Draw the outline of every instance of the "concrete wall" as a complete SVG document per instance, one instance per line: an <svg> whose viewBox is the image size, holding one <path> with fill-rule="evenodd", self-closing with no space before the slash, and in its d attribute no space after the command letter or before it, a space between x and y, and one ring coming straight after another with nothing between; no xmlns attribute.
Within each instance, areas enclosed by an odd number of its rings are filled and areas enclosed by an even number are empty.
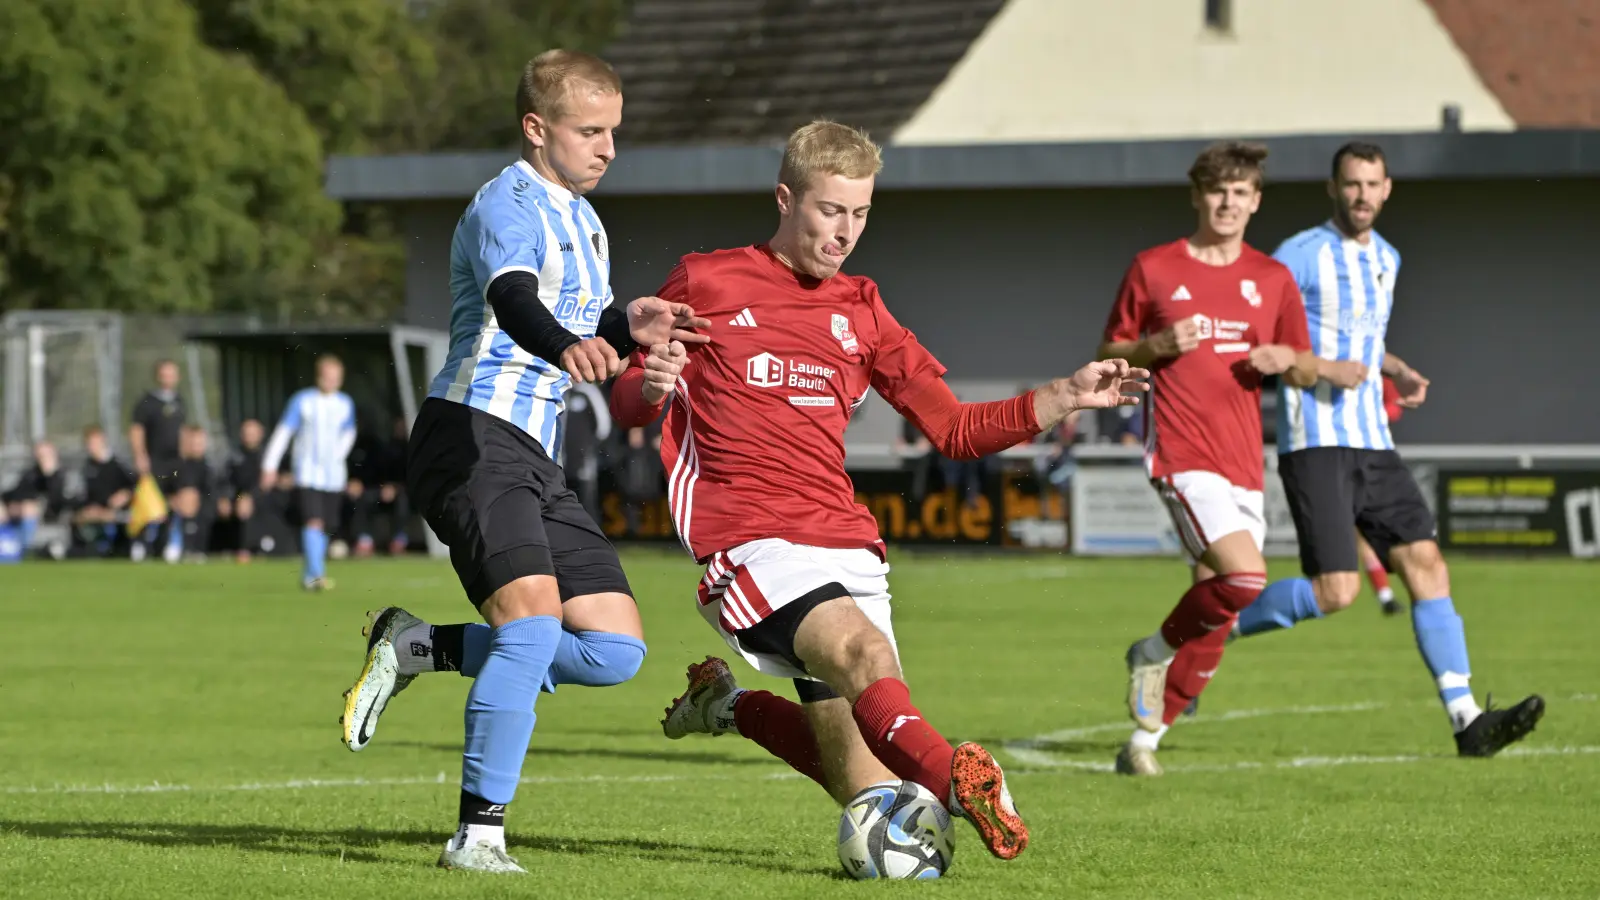
<svg viewBox="0 0 1600 900"><path fill-rule="evenodd" d="M1594 251L1594 210L1600 209L1600 180L1551 180L1536 182L1400 182L1380 225L1404 255L1389 346L1434 381L1427 407L1408 415L1395 429L1401 441L1416 443L1600 443L1597 379L1585 366L1600 335L1600 255ZM1136 250L1186 234L1194 226L1185 188L879 193L865 240L847 268L876 278L892 310L951 368L950 380L989 389L1066 373L1092 354L1121 274ZM624 299L653 291L679 256L690 251L743 244L768 237L775 222L771 199L759 196L599 197L595 201L612 238L615 292ZM461 203L412 206L408 301L414 323L442 327L449 305L445 264L449 238ZM1326 217L1329 205L1319 184L1272 185L1250 232L1255 245L1270 251L1283 238ZM867 440L883 440L887 430L873 424ZM881 424L881 412L863 411Z"/></svg>
<svg viewBox="0 0 1600 900"><path fill-rule="evenodd" d="M1515 125L1424 0L1232 0L1231 27L1220 32L1206 27L1201 0L1010 0L925 104L891 138L895 144L960 144L1005 142L1430 130L1439 126L1443 104L1459 105L1467 130L1506 130Z"/></svg>

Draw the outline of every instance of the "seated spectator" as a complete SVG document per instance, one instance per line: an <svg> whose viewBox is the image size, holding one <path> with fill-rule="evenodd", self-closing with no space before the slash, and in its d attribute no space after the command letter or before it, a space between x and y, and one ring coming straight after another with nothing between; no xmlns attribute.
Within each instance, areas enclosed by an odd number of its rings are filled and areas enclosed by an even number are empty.
<svg viewBox="0 0 1600 900"><path fill-rule="evenodd" d="M1041 434L1036 440L1041 443L1047 443L1051 448L1050 452L1035 458L1036 475L1065 495L1070 487L1070 482L1078 467L1072 453L1072 446L1078 442L1078 425L1081 411L1075 411L1064 418L1053 430Z"/></svg>
<svg viewBox="0 0 1600 900"><path fill-rule="evenodd" d="M58 451L52 443L41 440L33 446L34 464L7 490L0 494L0 524L15 524L18 529L20 542L24 551L30 546L41 520L58 515L66 510L67 502L64 493L64 476L60 469Z"/></svg>
<svg viewBox="0 0 1600 900"><path fill-rule="evenodd" d="M263 426L257 419L246 419L240 424L238 445L231 453L225 469L222 489L217 492L216 509L218 520L232 523L234 536L232 544L238 562L248 562L255 544L253 524L261 482L261 461L265 435Z"/></svg>
<svg viewBox="0 0 1600 900"><path fill-rule="evenodd" d="M137 477L131 468L113 456L103 430L97 426L91 426L84 430L84 447L86 458L83 468L83 495L73 517L78 538L98 556L108 556L115 548L125 525ZM135 541L133 548L135 555L142 559L145 545Z"/></svg>
<svg viewBox="0 0 1600 900"><path fill-rule="evenodd" d="M939 456L923 433L908 419L903 419L901 428L893 444L894 455L899 459L901 467L911 474L910 501L918 511L927 493L929 476Z"/></svg>
<svg viewBox="0 0 1600 900"><path fill-rule="evenodd" d="M184 425L180 432L179 461L177 466L175 488L170 499L169 539L165 552L167 562L176 562L186 555L199 558L208 551L211 531L216 513L215 495L218 484L207 459L208 441L205 431L197 426Z"/></svg>
<svg viewBox="0 0 1600 900"><path fill-rule="evenodd" d="M385 515L390 521L389 554L394 555L404 554L409 544L407 529L411 513L405 491L405 472L408 429L404 416L395 416L390 438L366 450L347 491L353 502L352 528L356 535L355 552L358 557L372 556L375 541L372 532L373 514Z"/></svg>

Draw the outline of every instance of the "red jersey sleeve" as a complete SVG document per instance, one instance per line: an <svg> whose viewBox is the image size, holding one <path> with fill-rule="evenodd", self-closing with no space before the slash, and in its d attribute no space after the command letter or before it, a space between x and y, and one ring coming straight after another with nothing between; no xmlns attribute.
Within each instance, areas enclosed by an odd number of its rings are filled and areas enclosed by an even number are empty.
<svg viewBox="0 0 1600 900"><path fill-rule="evenodd" d="M865 289L866 297L872 307L877 325L877 339L870 378L870 384L898 410L904 410L913 396L930 381L940 379L947 371L920 342L890 314L878 293L876 285L869 281Z"/></svg>
<svg viewBox="0 0 1600 900"><path fill-rule="evenodd" d="M654 405L645 403L641 391L644 378L643 365L646 353L642 350L630 355L630 366L613 381L609 404L613 418L623 427L639 427L651 424L659 417L666 401ZM689 302L689 281L688 266L680 260L654 295L670 302Z"/></svg>
<svg viewBox="0 0 1600 900"><path fill-rule="evenodd" d="M1297 286L1291 278L1283 278L1283 294L1279 306L1274 338L1275 343L1286 345L1297 351L1309 351L1311 347L1304 304Z"/></svg>
<svg viewBox="0 0 1600 900"><path fill-rule="evenodd" d="M1103 334L1103 343L1138 341L1144 334L1149 307L1149 296L1141 263L1137 258L1125 274Z"/></svg>

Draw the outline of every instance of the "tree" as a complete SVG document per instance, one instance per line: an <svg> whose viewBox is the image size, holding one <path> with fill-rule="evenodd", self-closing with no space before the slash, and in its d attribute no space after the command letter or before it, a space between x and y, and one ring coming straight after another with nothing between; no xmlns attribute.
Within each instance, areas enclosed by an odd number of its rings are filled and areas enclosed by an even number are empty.
<svg viewBox="0 0 1600 900"><path fill-rule="evenodd" d="M373 150L371 139L388 122L412 84L431 84L435 72L433 48L401 0L188 0L199 16L201 38L218 52L241 54L284 89L317 129L327 153L355 153Z"/></svg>
<svg viewBox="0 0 1600 900"><path fill-rule="evenodd" d="M420 23L432 44L438 73L425 81L413 80L383 142L386 146L417 151L508 148L518 144L514 101L516 81L527 59L554 46L596 53L611 41L627 12L626 0L585 0L581 2L554 2L550 0L440 0L422 5Z"/></svg>
<svg viewBox="0 0 1600 900"><path fill-rule="evenodd" d="M0 4L0 175L0 302L9 307L86 307L148 311L276 308L310 268L315 243L338 227L338 207L322 195L322 147L305 114L275 85L246 63L211 51L198 40L195 16L183 0L122 0L118 4L7 0Z"/></svg>

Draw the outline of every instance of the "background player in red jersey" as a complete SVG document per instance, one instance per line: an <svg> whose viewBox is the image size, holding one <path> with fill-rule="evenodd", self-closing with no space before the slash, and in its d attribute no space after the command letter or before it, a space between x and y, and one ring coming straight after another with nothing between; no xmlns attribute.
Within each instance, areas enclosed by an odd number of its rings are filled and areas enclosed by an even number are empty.
<svg viewBox="0 0 1600 900"><path fill-rule="evenodd" d="M1146 464L1152 483L1163 499L1193 567L1193 583L1157 631L1128 649L1129 709L1138 727L1117 757L1117 770L1126 774L1160 775L1155 752L1168 725L1198 695L1218 666L1234 618L1265 586L1262 433L1259 393L1263 376L1279 375L1298 387L1313 384L1317 377L1303 307L1293 276L1281 263L1243 243L1245 228L1260 204L1265 147L1228 141L1208 147L1190 168L1191 196L1200 223L1191 237L1140 252L1127 272L1105 330L1100 356L1122 358L1153 371L1145 432Z"/></svg>
<svg viewBox="0 0 1600 900"><path fill-rule="evenodd" d="M669 374L683 348L660 345L619 378L613 389L613 413L625 426L651 421L670 394L662 442L673 519L682 542L707 568L699 587L699 611L735 651L764 673L795 679L804 707L764 691L740 691L721 659L690 666L688 691L670 706L662 725L668 737L738 731L815 780L842 803L871 783L896 777L920 783L976 827L993 855L1009 860L1026 847L1028 836L992 755L973 742L952 747L912 703L899 663L891 625L885 549L872 514L857 502L845 469L844 432L854 409L873 388L919 427L944 456L970 460L1029 439L1076 409L1135 405L1145 373L1120 360L1092 363L1071 376L1006 402L961 404L941 378L945 370L888 311L871 279L839 273L866 226L881 151L862 133L842 125L819 121L798 129L788 141L776 191L781 224L769 243L684 257L658 294L671 302L691 302L711 323L711 343L690 347L680 377Z"/></svg>

